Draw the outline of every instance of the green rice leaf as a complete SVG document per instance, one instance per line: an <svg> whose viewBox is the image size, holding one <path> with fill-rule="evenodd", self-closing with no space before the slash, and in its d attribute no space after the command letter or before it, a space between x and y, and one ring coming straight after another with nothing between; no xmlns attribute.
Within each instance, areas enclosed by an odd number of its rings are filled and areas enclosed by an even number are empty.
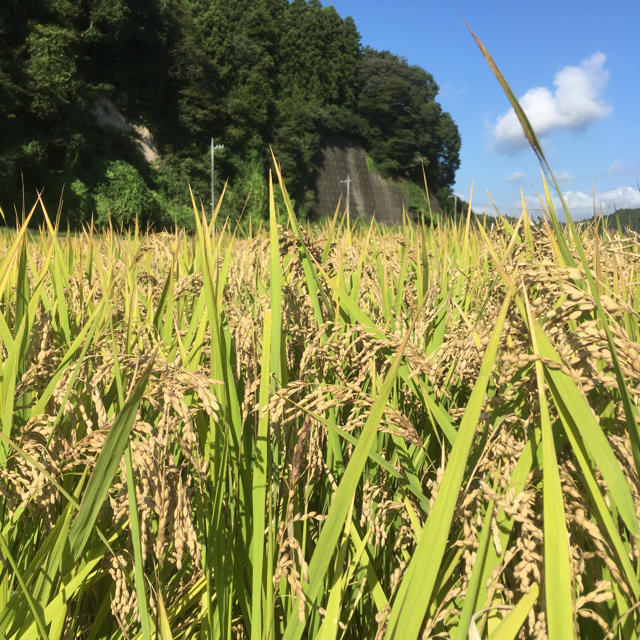
<svg viewBox="0 0 640 640"><path fill-rule="evenodd" d="M565 638L568 634L575 637L573 608L572 565L560 477L552 427L547 402L543 366L540 360L536 360L535 365L540 413L540 427L542 435L543 495L543 507L545 586L545 596L547 620L547 628L550 640ZM537 333L535 328L531 335L534 353L539 356ZM525 300L530 326L535 323L525 293Z"/></svg>
<svg viewBox="0 0 640 640"><path fill-rule="evenodd" d="M511 297L507 295L502 305L481 364L479 375L470 397L448 460L437 496L393 604L387 628L386 639L414 640L418 635L429 604L444 555L455 508L489 380L492 370Z"/></svg>
<svg viewBox="0 0 640 640"><path fill-rule="evenodd" d="M263 589L265 512L268 471L268 430L269 418L267 409L270 395L270 377L272 356L271 345L271 313L269 309L265 314L262 339L262 349L261 374L259 394L259 410L258 429L255 450L255 457L252 467L253 477L252 498L253 518L252 522L253 530L251 543L252 579L251 602L251 636L259 640L263 637L262 621L263 605ZM267 583L267 588L270 588L270 579Z"/></svg>
<svg viewBox="0 0 640 640"><path fill-rule="evenodd" d="M522 597L511 611L502 621L490 636L490 640L514 640L517 636L528 615L538 598L539 592L539 586L535 582L531 587L527 594Z"/></svg>
<svg viewBox="0 0 640 640"><path fill-rule="evenodd" d="M116 418L108 434L103 447L98 456L94 470L90 478L81 503L78 515L69 533L69 538L72 556L75 560L79 560L93 531L98 515L128 443L130 433L141 401L156 358L157 352L152 353L140 379Z"/></svg>
<svg viewBox="0 0 640 640"><path fill-rule="evenodd" d="M348 513L351 507L358 484L376 437L377 431L390 394L395 384L405 348L411 334L417 316L425 302L425 298L417 311L412 323L403 340L384 379L382 386L377 396L332 502L309 565L308 573L309 581L305 591L308 600L314 603L320 594L323 583ZM305 621L298 618L290 621L285 630L284 640L300 640L305 627Z"/></svg>

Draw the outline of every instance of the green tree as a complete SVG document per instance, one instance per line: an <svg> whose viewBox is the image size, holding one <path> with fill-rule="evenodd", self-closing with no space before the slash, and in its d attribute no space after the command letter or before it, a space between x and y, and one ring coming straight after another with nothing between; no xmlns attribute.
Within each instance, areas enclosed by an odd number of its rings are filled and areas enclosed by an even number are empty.
<svg viewBox="0 0 640 640"><path fill-rule="evenodd" d="M217 188L221 188L223 179L233 179L244 170L243 166L257 151L265 174L269 158L269 133L273 127L275 82L275 55L278 45L278 29L279 17L287 4L286 0L220 0L216 2L176 0L172 7L172 14L178 26L178 36L172 48L171 76L177 100L175 122L159 133L166 151L173 155L174 161L181 162L187 156L196 157L207 148L211 136L225 145L225 151L216 162L218 183ZM206 159L201 172L209 171Z"/></svg>
<svg viewBox="0 0 640 640"><path fill-rule="evenodd" d="M278 58L276 119L271 142L300 207L305 208L313 197L310 190L315 158L323 138L341 134L357 139L359 135L359 119L354 115L356 81L359 61L361 54L360 37L351 18L343 20L332 6L324 7L316 0L295 0L286 7L283 18Z"/></svg>
<svg viewBox="0 0 640 640"><path fill-rule="evenodd" d="M421 170L424 163L430 184L436 189L447 188L453 183L459 162L460 136L449 114L443 112L435 99L439 89L432 76L420 67L408 65L406 60L389 52L365 48L359 69L359 81L358 110L365 122L363 133L368 151L380 170L391 175L409 178L417 181L421 179Z"/></svg>
<svg viewBox="0 0 640 640"><path fill-rule="evenodd" d="M430 74L389 53L362 49L355 22L314 0L32 0L6 0L0 15L0 95L4 117L0 121L0 203L6 211L19 202L23 178L29 202L42 187L53 208L64 188L66 221L76 224L99 209L104 218L107 196L127 203L116 183L120 180L137 194L128 204L153 214L160 225L186 220L187 180L202 201L209 199L209 138L225 145L225 151L216 158L217 194L228 179L230 186L227 215L264 215L264 209L252 200L263 188L273 148L301 216L312 202L314 170L318 151L326 140L339 136L365 145L383 173L421 180L420 167L424 161L432 188L446 194L457 170L460 141L456 126L435 101L438 88ZM160 164L150 167L139 151L134 131L100 125L95 109L107 99L130 124L148 126L160 152ZM156 198L152 207L146 190Z"/></svg>
<svg viewBox="0 0 640 640"><path fill-rule="evenodd" d="M104 175L106 180L97 186L96 193L97 224L104 225L110 219L116 227L126 227L132 225L137 217L141 225L151 224L157 215L158 203L157 199L135 167L123 161L110 162Z"/></svg>
<svg viewBox="0 0 640 640"><path fill-rule="evenodd" d="M36 24L26 40L28 59L26 63L26 72L29 92L31 96L30 110L37 119L58 120L63 117L67 108L78 100L79 84L73 49L76 37L72 30L50 24Z"/></svg>

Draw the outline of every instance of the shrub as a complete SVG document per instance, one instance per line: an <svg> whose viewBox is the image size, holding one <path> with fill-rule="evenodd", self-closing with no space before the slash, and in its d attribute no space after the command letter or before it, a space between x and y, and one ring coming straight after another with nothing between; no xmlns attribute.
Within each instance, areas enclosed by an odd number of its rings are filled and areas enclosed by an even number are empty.
<svg viewBox="0 0 640 640"><path fill-rule="evenodd" d="M124 161L119 160L108 163L105 175L105 180L97 186L95 200L98 225L105 225L110 218L116 227L129 227L138 218L141 223L146 223L159 213L159 204L156 194L150 190L145 181L135 167Z"/></svg>

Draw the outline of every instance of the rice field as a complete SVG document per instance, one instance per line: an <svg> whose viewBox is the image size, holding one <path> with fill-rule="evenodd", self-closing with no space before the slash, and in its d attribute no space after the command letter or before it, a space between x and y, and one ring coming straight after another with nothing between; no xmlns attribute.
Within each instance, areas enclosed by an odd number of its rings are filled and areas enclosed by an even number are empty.
<svg viewBox="0 0 640 640"><path fill-rule="evenodd" d="M94 231L60 234L40 199L15 231L0 233L0 636L8 639L263 640L601 638L624 640L640 638L640 431L638 427L640 384L640 236L610 234L598 218L577 228L563 202L566 226L559 223L547 183L543 178L543 219L533 222L524 204L518 222L501 218L490 228L471 215L433 227L408 223L396 229L358 225L337 216L314 229L300 227L277 165L275 185L270 180L268 225L241 235L221 222L193 204L197 234ZM489 54L477 41L508 97L536 154L559 192L532 128ZM27 228L34 213L45 221L37 232Z"/></svg>
<svg viewBox="0 0 640 640"><path fill-rule="evenodd" d="M517 225L503 219L489 230L471 217L439 226L357 227L336 216L314 231L299 227L278 174L286 209L277 211L271 187L269 225L240 237L194 208L198 234L95 233L58 234L41 201L36 206L47 223L36 233L23 227L0 236L0 410L2 426L0 441L0 637L11 639L202 638L296 640L303 638L637 638L640 619L640 504L638 406L640 391L640 238L609 234L596 220L582 229L560 227L549 197L547 217L534 225L525 208Z"/></svg>

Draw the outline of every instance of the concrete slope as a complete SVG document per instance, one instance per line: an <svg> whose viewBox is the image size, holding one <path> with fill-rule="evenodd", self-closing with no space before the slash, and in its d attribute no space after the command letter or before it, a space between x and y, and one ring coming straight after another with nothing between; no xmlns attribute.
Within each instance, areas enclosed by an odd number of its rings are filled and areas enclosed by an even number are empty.
<svg viewBox="0 0 640 640"><path fill-rule="evenodd" d="M375 172L368 169L366 155L364 148L345 142L332 142L323 147L318 155L315 185L316 195L316 205L313 212L316 216L320 216L333 214L340 200L341 213L346 210L347 187L344 181L349 177L351 181L350 186L350 214L352 218L361 217L369 218L374 217L377 221L389 224L398 224L402 222L403 207L408 210L410 203L406 194L398 187ZM432 197L432 210L440 210L437 202Z"/></svg>

